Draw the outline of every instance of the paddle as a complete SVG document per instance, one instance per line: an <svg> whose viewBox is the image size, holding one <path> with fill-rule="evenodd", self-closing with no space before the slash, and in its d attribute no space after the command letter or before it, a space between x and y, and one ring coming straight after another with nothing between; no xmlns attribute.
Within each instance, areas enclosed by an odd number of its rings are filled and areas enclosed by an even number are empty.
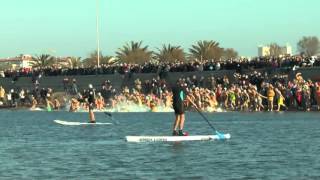
<svg viewBox="0 0 320 180"><path fill-rule="evenodd" d="M187 96L187 98L189 101L194 107L201 116L208 124L215 132L219 138L220 139L225 139L225 138L224 134L217 131L216 129L210 122L207 118L201 111L193 101Z"/></svg>
<svg viewBox="0 0 320 180"><path fill-rule="evenodd" d="M112 114L108 112L104 112L104 114L110 117L112 117Z"/></svg>
<svg viewBox="0 0 320 180"><path fill-rule="evenodd" d="M114 124L119 124L119 122L113 118L112 114L109 112L104 112L104 114L110 118L112 118L110 119L116 123Z"/></svg>

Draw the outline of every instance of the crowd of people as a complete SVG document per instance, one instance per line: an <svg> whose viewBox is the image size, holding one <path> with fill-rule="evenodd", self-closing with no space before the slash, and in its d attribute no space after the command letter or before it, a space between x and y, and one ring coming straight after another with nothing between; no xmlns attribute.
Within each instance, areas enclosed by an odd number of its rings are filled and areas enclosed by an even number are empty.
<svg viewBox="0 0 320 180"><path fill-rule="evenodd" d="M48 111L55 110L59 110L61 106L60 100L56 97L53 97L53 90L50 88L36 88L32 90L28 89L19 89L21 88L7 90L0 86L0 107L9 108L16 108L27 107L32 109L36 109L40 107L45 107Z"/></svg>
<svg viewBox="0 0 320 180"><path fill-rule="evenodd" d="M102 64L99 68L95 67L79 67L73 68L51 67L47 67L28 69L30 68L22 68L18 70L7 69L1 73L1 77L15 78L23 76L33 77L41 75L46 76L54 76L77 75L85 75L108 74L113 74L117 73L121 74L130 73L154 73L177 72L209 71L224 70L236 70L239 72L248 69L252 70L265 68L270 69L275 69L280 68L290 70L295 67L307 67L320 66L320 57L311 57L289 56L290 57L276 58L265 57L255 58L250 60L246 59L231 59L226 61L212 60L195 60L183 62L178 61L174 62L149 62L142 64L119 63L110 65Z"/></svg>
<svg viewBox="0 0 320 180"><path fill-rule="evenodd" d="M319 110L320 106L320 83L313 82L309 80L305 81L299 73L293 81L289 81L287 75L278 75L271 78L266 74L255 72L248 75L235 74L236 81L231 83L227 77L219 78L211 77L207 78L194 76L185 78L181 78L178 82L184 86L186 93L195 104L199 108L203 111L213 112L219 109L234 111L272 111L295 110L307 111L314 110ZM170 86L173 85L167 84L164 80L156 79L142 83L136 80L136 87L131 90L125 87L121 94L116 94L113 99L109 99L113 108L117 103L124 102L133 102L139 106L144 105L150 107L151 111L157 111L157 107L172 108L172 94ZM194 109L193 104L187 104L186 107L191 110Z"/></svg>
<svg viewBox="0 0 320 180"><path fill-rule="evenodd" d="M266 73L255 72L248 74L234 73L234 82L231 82L227 76L221 77L197 77L195 74L190 77L180 78L177 83L182 85L186 93L199 109L208 112L212 112L224 110L229 111L281 111L292 110L303 111L320 110L320 82L314 82L310 80L305 80L301 73L297 73L295 79L289 80L287 74L270 76ZM172 111L172 88L175 84L159 77L141 82L138 78L134 82L134 87L129 87L125 86L120 89L115 89L109 79L102 83L101 87L94 87L95 95L94 105L95 109L103 111L107 110L114 111L131 111L127 108L132 106L139 110L157 112ZM78 90L74 79L71 86L66 86L63 94L59 96L55 95L53 90L49 88L40 88L36 85L34 89L30 90L24 89L16 89L6 90L0 86L0 105L7 107L29 107L33 109L38 107L42 107L48 110L58 110L62 108L66 109L72 112L89 109L88 100L88 90ZM194 105L189 103L185 106L190 110L194 110Z"/></svg>

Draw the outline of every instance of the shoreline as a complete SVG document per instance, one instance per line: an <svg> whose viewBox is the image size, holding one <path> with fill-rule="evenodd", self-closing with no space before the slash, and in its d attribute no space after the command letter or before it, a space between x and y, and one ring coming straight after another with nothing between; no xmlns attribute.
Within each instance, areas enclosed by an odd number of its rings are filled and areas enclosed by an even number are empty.
<svg viewBox="0 0 320 180"><path fill-rule="evenodd" d="M288 110L282 111L275 111L277 110L271 111L264 110L262 111L249 111L231 110L227 110L222 108L218 108L214 111L201 111L201 112L210 114L221 113L233 113L237 112L242 113L298 113L296 112L303 113L320 113L320 112L315 106L308 111L304 110L297 110L294 108L289 108ZM56 110L53 109L50 111L47 110L46 107L42 106L32 109L29 107L21 107L15 108L17 107L0 106L0 111L20 111L41 112L58 112L79 113L88 113L88 110L82 109L74 112L70 112L70 111L66 109L66 107ZM106 109L98 110L99 109L92 110L96 113L102 113L106 112L111 113L174 113L174 109L167 109L163 111L151 111L151 109L148 109L144 108L137 111L133 110L120 110L116 108L112 109L113 108L104 108ZM189 113L198 112L194 109L189 109L184 112Z"/></svg>

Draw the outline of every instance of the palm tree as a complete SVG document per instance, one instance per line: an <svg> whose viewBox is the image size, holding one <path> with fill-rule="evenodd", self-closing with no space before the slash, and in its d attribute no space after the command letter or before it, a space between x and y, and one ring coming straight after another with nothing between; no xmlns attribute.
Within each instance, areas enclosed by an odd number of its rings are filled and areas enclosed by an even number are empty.
<svg viewBox="0 0 320 180"><path fill-rule="evenodd" d="M142 47L142 41L138 42L130 41L132 42L128 43L121 48L120 47L116 53L118 59L123 62L129 63L133 63L142 64L142 63L150 61L152 56L152 51L149 51L147 46Z"/></svg>
<svg viewBox="0 0 320 180"><path fill-rule="evenodd" d="M72 68L76 68L81 66L82 62L81 61L81 57L71 57L69 58L68 59L69 67Z"/></svg>
<svg viewBox="0 0 320 180"><path fill-rule="evenodd" d="M97 66L97 58L98 60L97 56L98 52L97 54L97 50L94 51L90 53L88 58L84 59L82 62L85 67L92 67ZM100 51L99 54L100 58L100 62L102 58L103 56L103 55Z"/></svg>
<svg viewBox="0 0 320 180"><path fill-rule="evenodd" d="M162 46L162 49L159 49L158 47L158 51L159 52L155 53L155 59L160 60L158 61L169 62L173 62L177 60L180 61L185 61L185 54L183 49L179 46L171 46L169 43L167 46L165 45Z"/></svg>
<svg viewBox="0 0 320 180"><path fill-rule="evenodd" d="M192 58L208 60L213 59L219 59L222 57L223 53L223 48L221 48L219 47L219 43L211 40L212 41L198 41L196 45L192 45L192 48L189 49L190 53Z"/></svg>
<svg viewBox="0 0 320 180"><path fill-rule="evenodd" d="M117 64L119 61L120 60L112 56L102 56L100 59L100 64L103 65L110 65Z"/></svg>
<svg viewBox="0 0 320 180"><path fill-rule="evenodd" d="M97 66L97 51L92 51L94 52L90 53L89 57L83 60L82 62L84 66L89 67ZM99 57L100 63L98 64L103 65L107 64L109 65L117 63L117 59L113 58L115 57L109 56L104 56L102 52L99 53L100 59Z"/></svg>
<svg viewBox="0 0 320 180"><path fill-rule="evenodd" d="M32 57L33 62L31 62L32 67L36 67L42 69L48 66L50 66L54 64L55 58L52 56L48 54L42 54L39 56Z"/></svg>

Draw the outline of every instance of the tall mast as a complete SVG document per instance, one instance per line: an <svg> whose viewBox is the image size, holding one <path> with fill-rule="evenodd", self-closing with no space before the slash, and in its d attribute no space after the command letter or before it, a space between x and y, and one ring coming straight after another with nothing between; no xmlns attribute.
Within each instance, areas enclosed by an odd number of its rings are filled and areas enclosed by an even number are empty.
<svg viewBox="0 0 320 180"><path fill-rule="evenodd" d="M100 65L100 43L99 28L99 0L96 0L96 25L97 41L97 66L99 69Z"/></svg>

